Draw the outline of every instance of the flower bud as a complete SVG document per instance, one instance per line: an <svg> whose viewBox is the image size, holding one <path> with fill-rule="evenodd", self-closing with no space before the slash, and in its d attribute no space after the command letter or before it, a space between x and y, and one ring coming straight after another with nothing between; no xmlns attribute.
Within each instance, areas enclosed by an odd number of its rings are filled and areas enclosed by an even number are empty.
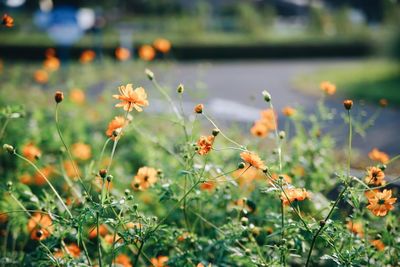
<svg viewBox="0 0 400 267"><path fill-rule="evenodd" d="M8 144L4 144L3 147L3 149L7 151L9 154L15 154L15 150L14 147Z"/></svg>
<svg viewBox="0 0 400 267"><path fill-rule="evenodd" d="M220 132L220 130L216 128L214 130L213 128L212 134L215 138Z"/></svg>
<svg viewBox="0 0 400 267"><path fill-rule="evenodd" d="M286 131L280 131L279 133L279 137L280 139L284 139L286 135L285 132Z"/></svg>
<svg viewBox="0 0 400 267"><path fill-rule="evenodd" d="M56 103L59 103L63 101L64 97L63 92L59 91L56 91L55 95L54 96Z"/></svg>
<svg viewBox="0 0 400 267"><path fill-rule="evenodd" d="M351 109L353 105L353 101L348 99L346 100L345 101L344 99L343 104L346 110L350 110Z"/></svg>
<svg viewBox="0 0 400 267"><path fill-rule="evenodd" d="M244 162L240 162L238 165L238 169L242 169L245 168L245 163Z"/></svg>
<svg viewBox="0 0 400 267"><path fill-rule="evenodd" d="M195 106L194 111L199 114L201 114L203 111L204 105L203 104L199 104Z"/></svg>
<svg viewBox="0 0 400 267"><path fill-rule="evenodd" d="M124 192L124 193L127 197L130 193L130 190L128 189L127 188Z"/></svg>
<svg viewBox="0 0 400 267"><path fill-rule="evenodd" d="M99 172L100 177L102 178L106 178L107 174L107 170L105 169L101 169Z"/></svg>
<svg viewBox="0 0 400 267"><path fill-rule="evenodd" d="M11 189L13 185L12 181L8 181L7 184L7 189L10 190L11 190Z"/></svg>
<svg viewBox="0 0 400 267"><path fill-rule="evenodd" d="M183 84L179 84L179 86L177 87L177 91L180 95L181 94L184 92L184 85Z"/></svg>
<svg viewBox="0 0 400 267"><path fill-rule="evenodd" d="M112 175L108 175L107 177L107 181L110 182L113 180L113 176Z"/></svg>
<svg viewBox="0 0 400 267"><path fill-rule="evenodd" d="M271 96L269 92L265 90L262 92L262 93L265 101L268 102L272 101L271 100Z"/></svg>
<svg viewBox="0 0 400 267"><path fill-rule="evenodd" d="M145 69L145 73L150 81L154 79L154 73L149 69Z"/></svg>

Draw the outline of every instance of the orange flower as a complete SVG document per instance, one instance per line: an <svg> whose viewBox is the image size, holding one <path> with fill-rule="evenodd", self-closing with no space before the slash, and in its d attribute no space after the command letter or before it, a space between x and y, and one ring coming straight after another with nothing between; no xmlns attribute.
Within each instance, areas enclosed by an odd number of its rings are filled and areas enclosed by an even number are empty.
<svg viewBox="0 0 400 267"><path fill-rule="evenodd" d="M116 116L108 125L108 127L106 131L106 135L114 140L115 138L114 133L119 133L123 127L127 124L127 122L124 117L118 116Z"/></svg>
<svg viewBox="0 0 400 267"><path fill-rule="evenodd" d="M328 95L334 95L336 91L336 85L333 84L328 81L323 81L325 82L321 82L320 86L321 90L325 92Z"/></svg>
<svg viewBox="0 0 400 267"><path fill-rule="evenodd" d="M81 174L81 173L75 161L73 164L70 160L66 160L68 161L64 161L63 166L67 176L74 179L74 180L78 178ZM76 171L75 169L76 166ZM74 166L75 164L75 168Z"/></svg>
<svg viewBox="0 0 400 267"><path fill-rule="evenodd" d="M266 127L270 130L275 130L277 126L277 115L274 110L270 109L266 109L266 110L261 111L261 117L260 121L266 125Z"/></svg>
<svg viewBox="0 0 400 267"><path fill-rule="evenodd" d="M212 191L215 187L215 185L216 187L215 182L211 181L207 181L205 182L200 185L200 189L204 191Z"/></svg>
<svg viewBox="0 0 400 267"><path fill-rule="evenodd" d="M358 222L349 221L346 226L348 230L357 235L361 238L364 236L364 232L362 223Z"/></svg>
<svg viewBox="0 0 400 267"><path fill-rule="evenodd" d="M373 148L368 154L369 158L374 161L378 161L384 164L386 164L390 160L389 156L385 153L381 151L376 148Z"/></svg>
<svg viewBox="0 0 400 267"><path fill-rule="evenodd" d="M139 48L138 52L139 56L142 60L149 61L153 60L155 56L156 53L153 47L149 45L143 45Z"/></svg>
<svg viewBox="0 0 400 267"><path fill-rule="evenodd" d="M36 71L35 71L34 75L34 79L37 83L42 84L43 84L47 83L49 79L49 75L48 74L45 70L41 69L40 69Z"/></svg>
<svg viewBox="0 0 400 267"><path fill-rule="evenodd" d="M2 25L4 25L6 27L10 28L14 26L14 19L10 16L8 14L4 14L2 20Z"/></svg>
<svg viewBox="0 0 400 267"><path fill-rule="evenodd" d="M41 156L41 150L31 142L27 144L22 147L22 155L27 158L27 159L31 161L35 161L37 159Z"/></svg>
<svg viewBox="0 0 400 267"><path fill-rule="evenodd" d="M171 42L169 40L162 38L157 38L153 43L154 48L162 53L168 53L170 51L171 47Z"/></svg>
<svg viewBox="0 0 400 267"><path fill-rule="evenodd" d="M310 194L303 188L304 189L298 188L292 188L290 189L285 189L284 192L281 193L281 200L282 200L284 205L288 205L291 203L295 201L302 201L308 198L310 198Z"/></svg>
<svg viewBox="0 0 400 267"><path fill-rule="evenodd" d="M151 258L151 264L153 265L149 267L169 267L165 264L168 262L169 258L166 256L159 256L156 258Z"/></svg>
<svg viewBox="0 0 400 267"><path fill-rule="evenodd" d="M31 239L36 240L43 240L49 237L53 231L52 219L47 214L35 213L34 213L29 220L27 225L27 229L30 234Z"/></svg>
<svg viewBox="0 0 400 267"><path fill-rule="evenodd" d="M119 48L116 48L115 53L116 58L121 61L125 61L129 59L131 57L131 53L129 49L121 47L117 47Z"/></svg>
<svg viewBox="0 0 400 267"><path fill-rule="evenodd" d="M49 166L45 167L40 169L40 170L42 174L41 174L38 172L36 172L33 178L34 184L40 186L46 184L46 180L44 179L43 175L48 179L50 179L50 175L52 175L54 170L53 167Z"/></svg>
<svg viewBox="0 0 400 267"><path fill-rule="evenodd" d="M85 100L86 97L84 92L81 90L77 88L75 88L70 91L70 97L71 101L75 103L80 105L84 104Z"/></svg>
<svg viewBox="0 0 400 267"><path fill-rule="evenodd" d="M216 138L212 135L208 136L201 136L197 142L198 149L197 153L200 155L206 155L212 148L213 143L215 139Z"/></svg>
<svg viewBox="0 0 400 267"><path fill-rule="evenodd" d="M43 65L45 69L51 71L55 71L59 69L60 65L60 60L58 58L54 57L49 57L44 61Z"/></svg>
<svg viewBox="0 0 400 267"><path fill-rule="evenodd" d="M107 227L103 224L101 224L98 229L99 229L99 235L103 237L107 235L108 233ZM89 233L89 238L92 239L96 238L97 236L97 227L93 228Z"/></svg>
<svg viewBox="0 0 400 267"><path fill-rule="evenodd" d="M241 159L247 163L251 166L255 167L255 168L263 170L266 167L263 162L257 154L252 152L242 152L240 155Z"/></svg>
<svg viewBox="0 0 400 267"><path fill-rule="evenodd" d="M385 247L384 243L380 240L378 239L374 239L376 240L372 240L371 243L378 251L383 251Z"/></svg>
<svg viewBox="0 0 400 267"><path fill-rule="evenodd" d="M147 95L144 88L142 87L137 87L134 91L132 84L128 84L125 86L119 86L118 89L120 93L120 95L113 95L113 97L121 101L121 102L115 105L117 107L123 107L123 109L127 111L132 111L134 107L138 112L142 112L142 107L148 106L149 104L147 99Z"/></svg>
<svg viewBox="0 0 400 267"><path fill-rule="evenodd" d="M105 242L111 245L113 244L114 240L114 234L108 234L104 236L104 238ZM115 242L122 243L123 241L117 233L115 237Z"/></svg>
<svg viewBox="0 0 400 267"><path fill-rule="evenodd" d="M282 110L282 112L284 115L289 117L295 114L296 112L297 111L293 108L289 106L285 107Z"/></svg>
<svg viewBox="0 0 400 267"><path fill-rule="evenodd" d="M261 121L256 121L250 131L254 136L262 138L267 136L269 132L269 130L267 126Z"/></svg>
<svg viewBox="0 0 400 267"><path fill-rule="evenodd" d="M32 184L32 176L27 173L22 174L19 178L20 182L24 184L28 185Z"/></svg>
<svg viewBox="0 0 400 267"><path fill-rule="evenodd" d="M157 170L153 168L149 167L140 167L132 182L132 185L133 189L138 190L145 190L152 186L152 185L156 183L157 179Z"/></svg>
<svg viewBox="0 0 400 267"><path fill-rule="evenodd" d="M125 254L119 254L115 259L114 263L118 266L127 267L131 267L133 266L131 262L131 259Z"/></svg>
<svg viewBox="0 0 400 267"><path fill-rule="evenodd" d="M365 182L369 185L374 185L378 186L383 185L385 184L384 177L385 179L385 175L384 172L379 168L375 167L371 167L367 169L367 175L365 178Z"/></svg>
<svg viewBox="0 0 400 267"><path fill-rule="evenodd" d="M91 62L95 59L96 55L96 53L92 50L86 50L82 52L80 56L80 59L79 59L82 64L90 63Z"/></svg>
<svg viewBox="0 0 400 267"><path fill-rule="evenodd" d="M81 160L86 160L91 158L91 148L89 145L82 143L79 142L72 145L71 150L73 156Z"/></svg>
<svg viewBox="0 0 400 267"><path fill-rule="evenodd" d="M78 245L74 243L70 243L72 244L66 245L66 250L67 248L68 252L72 257L77 258L80 256L81 251Z"/></svg>
<svg viewBox="0 0 400 267"><path fill-rule="evenodd" d="M374 215L379 216L385 216L388 212L389 211L394 209L394 208L393 204L396 202L397 198L391 198L392 196L392 190L390 190L384 189L383 192L375 192L374 194L370 194L368 198L369 204L367 207Z"/></svg>

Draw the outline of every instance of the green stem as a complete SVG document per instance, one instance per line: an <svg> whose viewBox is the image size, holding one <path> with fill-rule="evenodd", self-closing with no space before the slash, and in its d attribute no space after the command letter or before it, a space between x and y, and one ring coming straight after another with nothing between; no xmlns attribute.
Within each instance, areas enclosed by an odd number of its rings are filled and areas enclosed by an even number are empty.
<svg viewBox="0 0 400 267"><path fill-rule="evenodd" d="M100 226L99 223L99 213L97 212L96 216L97 232L97 245L99 256L99 267L102 267L102 256L100 235L99 226Z"/></svg>
<svg viewBox="0 0 400 267"><path fill-rule="evenodd" d="M4 134L6 128L10 120L9 116L8 118L7 116L6 120L3 125L0 131L0 140L1 140Z"/></svg>
<svg viewBox="0 0 400 267"><path fill-rule="evenodd" d="M63 145L66 150L67 154L72 165L75 173L78 179L88 196L90 196L89 192L83 182L82 178L81 178L78 170L76 165L74 161L71 153L64 139L60 129L58 115L59 103L56 104L55 115L55 119L57 131L61 141Z"/></svg>
<svg viewBox="0 0 400 267"><path fill-rule="evenodd" d="M350 169L351 159L352 137L352 124L351 119L350 110L348 110L349 128L348 141L349 139L348 152L347 174L347 177L344 189L343 189L334 203L328 214L324 220L320 223L320 226L318 230L313 237L308 255L307 257L306 266L307 267L309 266L313 249L315 245L317 239L327 222L330 218L333 213L334 210L340 201L343 197L350 185Z"/></svg>
<svg viewBox="0 0 400 267"><path fill-rule="evenodd" d="M63 207L71 218L73 218L73 217L70 211L56 190L48 179L38 168L35 164L28 159L20 155L16 152L13 153L16 155L16 156L30 164L42 177L47 183L50 187L60 202Z"/></svg>
<svg viewBox="0 0 400 267"><path fill-rule="evenodd" d="M140 257L140 255L144 246L144 242L145 243L143 239L139 248L136 256L135 257L134 263L133 266L137 266L138 261Z"/></svg>

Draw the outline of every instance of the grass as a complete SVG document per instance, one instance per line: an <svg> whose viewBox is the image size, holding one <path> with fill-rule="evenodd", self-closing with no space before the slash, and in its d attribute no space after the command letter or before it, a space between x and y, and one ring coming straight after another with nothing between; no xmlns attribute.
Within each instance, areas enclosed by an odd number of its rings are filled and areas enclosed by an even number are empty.
<svg viewBox="0 0 400 267"><path fill-rule="evenodd" d="M309 94L320 93L315 90L315 85L325 80L333 82L337 85L337 91L339 95L343 95L357 99L362 99L372 103L378 103L379 99L384 98L388 99L391 104L400 107L400 67L399 63L378 59L367 60L352 64L348 64L341 66L337 65L334 67L324 68L312 73L302 75L296 78L295 82L298 88L302 91Z"/></svg>

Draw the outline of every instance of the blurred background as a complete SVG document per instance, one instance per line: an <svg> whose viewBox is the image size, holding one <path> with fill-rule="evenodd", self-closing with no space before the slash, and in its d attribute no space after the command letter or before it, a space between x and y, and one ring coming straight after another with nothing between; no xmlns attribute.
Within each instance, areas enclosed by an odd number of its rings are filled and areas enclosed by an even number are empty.
<svg viewBox="0 0 400 267"><path fill-rule="evenodd" d="M308 112L315 109L315 99L323 94L318 85L323 81L329 81L337 85L337 94L326 101L333 108L340 108L343 98L352 98L360 102L356 106L361 118L368 120L378 107L379 99L388 99L389 107L383 111L376 125L367 134L361 133L355 144L362 150L368 151L373 147L378 147L390 153L398 152L400 148L398 134L400 127L400 2L395 0L191 0L137 0L133 1L113 0L63 1L43 0L0 0L0 10L14 18L14 26L10 28L0 27L0 53L3 85L0 90L5 90L4 82L13 75L6 70L12 66L32 71L26 84L45 90L57 87L67 89L76 86L84 88L88 95L95 97L105 90L110 90L122 82L133 82L147 85L143 70L149 67L155 72L160 81L174 91L179 83L184 83L187 89L184 97L185 105L189 110L198 101L205 103L216 117L228 122L251 123L258 118L260 109L266 108L260 92L266 89L271 92L277 110L289 105ZM153 108L155 112L163 112L163 103ZM76 68L73 76L66 69ZM54 69L60 69L57 75L52 74Z"/></svg>

